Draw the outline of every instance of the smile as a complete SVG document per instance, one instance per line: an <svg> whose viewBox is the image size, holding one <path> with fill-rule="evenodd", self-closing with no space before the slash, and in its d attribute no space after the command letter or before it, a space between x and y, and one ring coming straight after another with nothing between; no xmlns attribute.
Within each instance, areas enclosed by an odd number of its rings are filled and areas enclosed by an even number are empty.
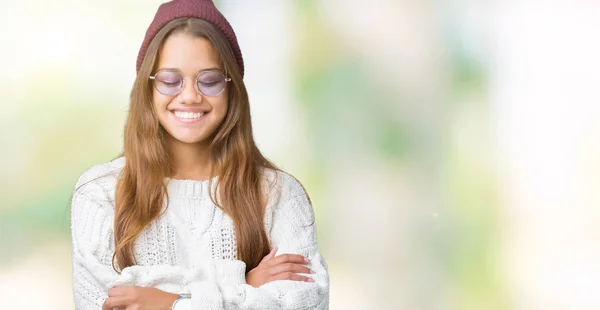
<svg viewBox="0 0 600 310"><path fill-rule="evenodd" d="M178 118L187 119L198 119L204 115L204 113L202 112L196 113L188 112L174 111L174 113Z"/></svg>
<svg viewBox="0 0 600 310"><path fill-rule="evenodd" d="M171 111L172 115L179 121L183 123L195 123L200 121L204 119L204 116L208 113L202 112L195 112L197 113L191 112L175 111Z"/></svg>

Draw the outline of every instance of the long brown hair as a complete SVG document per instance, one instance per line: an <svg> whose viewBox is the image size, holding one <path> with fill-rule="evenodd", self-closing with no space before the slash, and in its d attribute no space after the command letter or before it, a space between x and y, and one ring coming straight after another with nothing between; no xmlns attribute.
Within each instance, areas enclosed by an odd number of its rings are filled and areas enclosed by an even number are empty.
<svg viewBox="0 0 600 310"><path fill-rule="evenodd" d="M116 190L114 231L115 251L113 258L113 267L116 271L115 258L120 269L136 264L133 247L134 242L146 226L159 217L164 200L168 201L166 178L172 175L172 159L166 138L168 134L161 126L155 114L152 97L152 85L148 78L155 69L160 49L169 35L181 32L209 40L220 56L224 71L232 80L227 87L229 108L226 117L214 135L210 147L212 166L211 177L218 173L216 187L209 183L209 188L216 188L210 192L210 199L232 218L235 228L238 258L246 263L246 272L256 267L264 256L270 252L270 246L264 227L264 217L266 198L262 190L262 175L265 168L278 169L261 154L253 139L248 95L232 50L222 32L206 21L193 18L181 18L172 21L162 28L150 44L133 86L124 133L124 154L126 162L118 181Z"/></svg>

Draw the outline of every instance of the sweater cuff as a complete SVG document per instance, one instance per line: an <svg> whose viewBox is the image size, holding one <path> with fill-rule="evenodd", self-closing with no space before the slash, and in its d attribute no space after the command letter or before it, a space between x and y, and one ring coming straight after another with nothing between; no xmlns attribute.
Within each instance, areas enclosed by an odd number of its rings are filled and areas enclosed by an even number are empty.
<svg viewBox="0 0 600 310"><path fill-rule="evenodd" d="M217 309L224 309L225 299L230 300L237 300L243 298L243 294L239 294L236 289L231 292L227 291L227 298L224 297L223 287L219 287L222 283L226 286L234 286L246 283L245 278L245 263L238 260L226 260L212 260L212 268L209 267L207 272L208 280L195 282L189 284L189 289L192 295L192 310Z"/></svg>
<svg viewBox="0 0 600 310"><path fill-rule="evenodd" d="M246 268L246 264L242 261L238 260L228 260L224 259L222 260L214 260L214 276L213 280L216 282L232 285L246 284L245 273Z"/></svg>
<svg viewBox="0 0 600 310"><path fill-rule="evenodd" d="M200 282L191 283L189 287L192 297L192 310L198 310L202 309L213 310L217 310L224 309L222 295L216 283L207 281L202 281Z"/></svg>

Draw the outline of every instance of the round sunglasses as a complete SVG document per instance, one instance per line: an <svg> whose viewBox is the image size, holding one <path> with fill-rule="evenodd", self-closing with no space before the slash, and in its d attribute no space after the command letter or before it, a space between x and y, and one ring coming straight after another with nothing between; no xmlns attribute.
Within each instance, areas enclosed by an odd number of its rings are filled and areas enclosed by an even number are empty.
<svg viewBox="0 0 600 310"><path fill-rule="evenodd" d="M176 96L183 90L185 81L183 76L179 70L173 69L163 69L158 71L155 75L148 77L154 81L154 85L158 92L167 96ZM227 83L231 81L231 78L227 78L221 71L212 69L200 72L196 78L196 87L197 91L206 96L210 96L212 97L220 95L226 87Z"/></svg>

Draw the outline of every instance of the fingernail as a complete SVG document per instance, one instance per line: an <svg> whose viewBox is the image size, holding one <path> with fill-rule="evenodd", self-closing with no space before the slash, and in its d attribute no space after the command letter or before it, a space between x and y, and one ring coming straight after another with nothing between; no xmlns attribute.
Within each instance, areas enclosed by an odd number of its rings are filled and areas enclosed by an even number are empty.
<svg viewBox="0 0 600 310"><path fill-rule="evenodd" d="M311 269L309 269L311 274L315 274L315 271Z"/></svg>
<svg viewBox="0 0 600 310"><path fill-rule="evenodd" d="M311 263L310 262L307 258L304 258L304 262L307 264Z"/></svg>
<svg viewBox="0 0 600 310"><path fill-rule="evenodd" d="M309 282L316 282L311 278L310 278L306 281Z"/></svg>

